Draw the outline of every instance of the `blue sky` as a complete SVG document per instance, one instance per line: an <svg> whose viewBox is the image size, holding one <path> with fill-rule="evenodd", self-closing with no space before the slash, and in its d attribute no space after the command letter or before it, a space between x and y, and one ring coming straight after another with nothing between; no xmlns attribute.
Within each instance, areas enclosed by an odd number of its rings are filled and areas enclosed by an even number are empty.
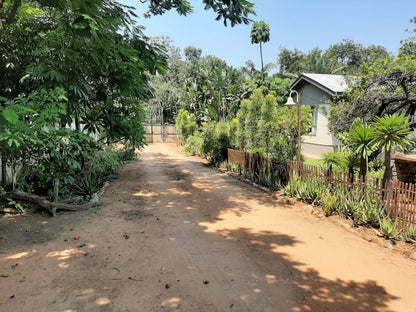
<svg viewBox="0 0 416 312"><path fill-rule="evenodd" d="M270 27L270 41L263 45L264 62L276 62L280 48L298 49L306 53L317 46L323 50L345 39L351 39L366 46L374 44L384 46L387 50L396 54L400 45L400 40L410 36L405 30L413 26L409 22L416 14L416 0L300 0L296 1L280 0L251 0L256 3L255 8L257 15L252 18L256 21L264 20ZM230 65L237 68L244 65L247 60L252 59L260 69L259 45L251 44L250 33L252 25L238 25L232 28L224 26L222 22L215 21L216 14L211 11L205 11L201 0L190 0L194 8L194 12L186 17L180 16L174 11L148 19L140 18L137 23L146 27L145 33L149 36L167 36L171 38L173 45L182 49L191 45L202 49L204 55L212 54L223 59ZM142 15L146 10L146 5L137 0L122 0L119 2L137 7L137 14Z"/></svg>

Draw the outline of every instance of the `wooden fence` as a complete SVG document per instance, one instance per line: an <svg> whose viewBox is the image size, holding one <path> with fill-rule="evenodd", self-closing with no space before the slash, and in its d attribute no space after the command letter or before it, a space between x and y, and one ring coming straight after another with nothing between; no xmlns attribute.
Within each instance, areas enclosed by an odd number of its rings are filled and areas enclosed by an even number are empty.
<svg viewBox="0 0 416 312"><path fill-rule="evenodd" d="M240 166L241 172L250 172L254 174L262 174L266 173L271 175L274 179L278 181L280 185L286 185L289 179L289 168L286 162L273 159L262 156L260 153L250 153L232 149L228 149L228 163Z"/></svg>
<svg viewBox="0 0 416 312"><path fill-rule="evenodd" d="M175 125L145 125L144 127L145 133L145 137L146 143L177 143L178 141Z"/></svg>
<svg viewBox="0 0 416 312"><path fill-rule="evenodd" d="M400 227L405 228L416 226L416 189L415 184L405 183L398 180L390 180L383 187L381 179L367 178L365 179L359 178L355 175L350 175L346 173L332 171L327 169L304 165L303 163L291 162L289 165L289 179L292 179L295 174L306 179L314 179L330 187L334 185L345 190L345 192L357 188L362 190L362 194L366 194L366 190L371 189L383 205L386 213L388 215L399 223Z"/></svg>

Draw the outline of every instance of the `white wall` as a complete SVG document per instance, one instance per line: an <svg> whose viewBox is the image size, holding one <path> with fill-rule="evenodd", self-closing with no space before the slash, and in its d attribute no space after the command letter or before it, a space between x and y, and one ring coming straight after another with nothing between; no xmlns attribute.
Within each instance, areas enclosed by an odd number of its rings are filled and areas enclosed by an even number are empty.
<svg viewBox="0 0 416 312"><path fill-rule="evenodd" d="M302 106L312 106L319 107L316 113L316 131L312 134L302 136L302 151L305 156L310 157L321 157L324 152L334 151L337 145L341 144L331 131L329 131L328 124L328 117L330 105L327 103L330 96L318 88L312 85L306 83L302 85L297 91L302 94L301 101Z"/></svg>

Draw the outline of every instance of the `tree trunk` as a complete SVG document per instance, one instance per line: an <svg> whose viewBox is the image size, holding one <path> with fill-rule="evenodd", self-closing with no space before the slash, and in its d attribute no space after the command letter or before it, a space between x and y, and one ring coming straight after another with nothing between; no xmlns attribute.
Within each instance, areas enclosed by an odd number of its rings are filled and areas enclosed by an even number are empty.
<svg viewBox="0 0 416 312"><path fill-rule="evenodd" d="M264 68L263 63L262 48L262 43L260 40L260 46L261 62L261 66L262 78L264 82Z"/></svg>
<svg viewBox="0 0 416 312"><path fill-rule="evenodd" d="M384 186L387 182L388 181L392 179L392 175L391 156L391 149L389 149L385 151L385 171L383 177L383 184Z"/></svg>
<svg viewBox="0 0 416 312"><path fill-rule="evenodd" d="M365 155L360 155L360 171L359 176L363 178L364 179L365 179L367 171L367 162L365 157L363 156Z"/></svg>
<svg viewBox="0 0 416 312"><path fill-rule="evenodd" d="M83 205L74 205L62 203L57 203L51 202L44 198L40 196L25 193L21 192L9 192L4 194L0 194L0 201L10 199L21 201L28 202L38 205L40 207L45 209L54 216L57 210L61 210L76 211L82 210L101 205L100 203L91 203Z"/></svg>
<svg viewBox="0 0 416 312"><path fill-rule="evenodd" d="M6 158L4 154L1 154L1 169L2 185L3 187L6 186L7 182L7 175Z"/></svg>

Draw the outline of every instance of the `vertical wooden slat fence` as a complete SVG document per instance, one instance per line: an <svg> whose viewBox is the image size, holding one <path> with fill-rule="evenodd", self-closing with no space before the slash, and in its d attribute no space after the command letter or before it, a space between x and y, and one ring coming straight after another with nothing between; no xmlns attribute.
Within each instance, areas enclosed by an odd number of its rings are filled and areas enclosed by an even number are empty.
<svg viewBox="0 0 416 312"><path fill-rule="evenodd" d="M240 166L242 172L250 172L256 174L261 172L265 172L268 174L275 174L281 184L285 185L289 178L289 169L288 165L284 162L278 160L272 159L265 157L258 153L250 153L232 149L228 149L228 162L232 164Z"/></svg>
<svg viewBox="0 0 416 312"><path fill-rule="evenodd" d="M342 188L345 193L352 190L360 190L365 197L368 193L366 189L371 188L382 204L384 205L385 213L398 223L401 228L416 227L416 192L415 185L411 183L406 183L396 180L390 180L383 186L380 179L358 177L341 172L336 172L323 168L309 166L296 162L291 162L289 165L289 179L291 180L295 174L305 179L316 179L328 186L336 186Z"/></svg>

